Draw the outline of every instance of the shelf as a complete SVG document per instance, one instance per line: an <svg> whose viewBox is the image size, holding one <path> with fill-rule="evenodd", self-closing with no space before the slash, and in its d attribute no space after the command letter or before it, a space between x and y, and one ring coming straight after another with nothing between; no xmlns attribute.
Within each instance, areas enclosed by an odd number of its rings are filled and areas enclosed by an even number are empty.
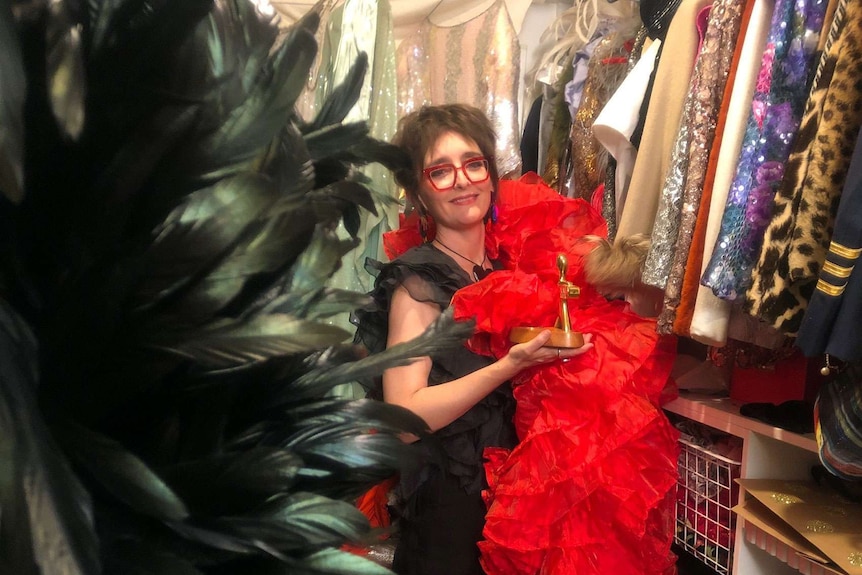
<svg viewBox="0 0 862 575"><path fill-rule="evenodd" d="M680 392L680 396L663 406L665 410L702 423L716 429L747 440L751 432L815 453L819 451L813 434L802 435L769 425L763 422L739 414L739 407L731 402L729 398L695 394Z"/></svg>
<svg viewBox="0 0 862 575"><path fill-rule="evenodd" d="M681 392L679 397L663 406L666 411L706 425L717 430L742 438L743 446L741 476L747 478L809 479L811 467L819 463L818 449L814 434L803 435L769 425L761 421L741 415L738 407L729 398ZM731 572L738 575L840 575L840 572L810 559L756 526L740 517L736 524L736 541Z"/></svg>

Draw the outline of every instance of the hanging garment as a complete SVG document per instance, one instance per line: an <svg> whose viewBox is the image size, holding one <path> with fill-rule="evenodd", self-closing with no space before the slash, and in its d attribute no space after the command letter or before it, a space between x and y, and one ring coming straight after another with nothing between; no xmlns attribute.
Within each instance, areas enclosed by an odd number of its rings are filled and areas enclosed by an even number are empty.
<svg viewBox="0 0 862 575"><path fill-rule="evenodd" d="M680 130L681 140L675 149L681 151L681 157L674 159L659 202L659 207L652 235L651 248L645 263L643 282L665 289L663 308L658 321L659 333L670 333L680 290L682 275L699 206L707 164L712 147L718 113L733 54L733 48L737 42L744 0L717 0L708 12L704 39L696 63L686 104L685 130ZM673 281L668 281L675 261L676 267Z"/></svg>
<svg viewBox="0 0 862 575"><path fill-rule="evenodd" d="M691 140L695 109L695 92L693 88L697 84L701 66L696 55L695 65L683 105L683 110L676 138L673 144L668 170L664 177L658 199L657 209L651 235L650 247L644 265L642 280L645 285L653 286L663 292L665 288L666 274L658 270L664 266L662 262L670 260L670 243L676 239L658 237L672 232L670 228L677 229L678 221L678 206L674 211L670 197L679 197L688 167L689 157L688 150ZM699 55L706 29L706 25L711 9L711 4L701 9L696 18L696 26L698 33L697 55ZM671 209L676 213L670 214Z"/></svg>
<svg viewBox="0 0 862 575"><path fill-rule="evenodd" d="M322 101L318 97L318 81L328 82L328 75L321 70L323 55L323 47L328 42L326 38L333 10L337 6L334 0L317 2L309 11L316 13L319 20L319 24L315 32L314 38L318 48L316 55L308 73L308 77L301 93L297 98L295 106L296 113L306 122L311 122L317 114ZM280 11L281 15L289 22L295 22L302 15L293 15L287 16Z"/></svg>
<svg viewBox="0 0 862 575"><path fill-rule="evenodd" d="M681 253L687 256L672 332L678 335L689 336L693 312L698 290L700 285L699 281L703 263L704 242L718 163L719 153L723 140L734 86L749 28L754 7L758 0L750 0L745 3L740 24L740 38L735 44L727 79L720 101L714 137L703 182L703 188L694 228L691 232L691 242L688 249L678 248L675 253L674 268Z"/></svg>
<svg viewBox="0 0 862 575"><path fill-rule="evenodd" d="M624 23L617 23L622 29L609 32L599 42L589 63L587 76L581 101L571 125L569 141L572 162L571 185L566 191L566 196L588 200L604 178L607 162L607 152L593 135L592 127L602 108L627 75L629 50L626 44L632 39Z"/></svg>
<svg viewBox="0 0 862 575"><path fill-rule="evenodd" d="M752 274L753 284L746 294L746 309L750 313L765 320L790 335L796 334L815 285L816 277L825 258L843 183L846 176L856 136L862 124L862 86L857 85L862 69L862 6L857 2L846 2L846 8L839 6L832 28L839 30L834 41L824 52L822 69L816 88L812 93L790 161L784 183L775 198L771 222L767 228L757 264Z"/></svg>
<svg viewBox="0 0 862 575"><path fill-rule="evenodd" d="M616 182L617 162L614 157L608 156L607 163L603 183L596 192L601 192L600 196L597 200L600 212L607 223L608 227L608 241L612 243L616 233Z"/></svg>
<svg viewBox="0 0 862 575"><path fill-rule="evenodd" d="M672 571L675 559L670 551L678 452L677 433L661 410L675 349L675 340L657 335L654 321L635 316L622 301L609 302L585 281L583 262L593 245L578 240L585 234L604 235L604 220L586 201L564 198L539 180L522 179L516 182L501 182L499 219L489 232L507 268L457 292L453 299L456 319L475 319L477 332L470 342L471 349L499 357L509 349L508 332L516 326L554 325L559 313L559 269L554 265L560 252L568 256L565 278L581 287L580 296L568 302L573 329L593 335L594 349L567 362L557 362L528 369L515 379L516 414L515 422L520 444L512 450L486 450L489 488L485 495L488 508L483 540L479 544L486 574L552 573L556 575L663 574Z"/></svg>
<svg viewBox="0 0 862 575"><path fill-rule="evenodd" d="M617 128L623 130L625 135L620 134L628 143L619 142L618 152L623 160L621 166L618 159L613 156L615 151L608 149L610 155L604 181L604 188L601 200L603 216L608 224L608 241L613 243L617 234L618 219L617 215L628 189L628 185L636 156L636 144L635 131L642 130L642 120L645 113L645 104L651 89L655 66L660 48L660 40L656 39L658 43L657 50L647 56L652 61L645 65L649 69L643 80L643 87L637 87L632 84L632 99L637 101L637 105L632 107L627 113L620 110L622 117ZM641 75L634 68L639 64L643 53L649 51L647 26L642 25L632 42L632 50L629 57L627 79ZM594 134L601 143L602 137L594 130L601 122L598 117L593 125ZM603 147L608 148L609 142L602 142ZM623 125L630 125L630 128L623 128ZM600 115L608 108L607 104ZM615 94L621 91L620 86Z"/></svg>
<svg viewBox="0 0 862 575"><path fill-rule="evenodd" d="M364 121L368 124L370 136L386 142L393 137L397 126L396 82L392 22L388 1L364 0L348 0L330 12L321 39L320 60L313 92L315 103L309 109L313 115L344 79L361 52L368 56L368 68L357 102L344 119L350 122ZM398 211L396 202L381 200L376 203L377 215L362 210L358 234L361 244L345 256L342 267L332 276L329 286L365 293L370 289L370 279L364 268L365 258L379 259L382 254L382 234L398 225ZM376 163L361 169L365 184L379 196L397 199L397 189L390 171ZM346 240L349 236L342 223L338 231L340 237ZM344 325L348 327L347 318L343 318Z"/></svg>
<svg viewBox="0 0 862 575"><path fill-rule="evenodd" d="M862 186L862 132L860 132L842 193L834 230L827 255L809 305L802 321L797 340L797 344L808 357L828 353L846 361L862 362L862 335L859 328L862 323L862 266L855 268L862 253Z"/></svg>
<svg viewBox="0 0 862 575"><path fill-rule="evenodd" d="M656 39L645 51L603 108L592 126L593 134L606 149L616 162L614 196L605 201L613 207L602 209L609 226L609 241L614 239L610 231L611 227L615 228L618 222L616 217L625 201L637 153L631 139L639 120L639 113L655 64L661 41ZM614 214L613 220L607 216Z"/></svg>
<svg viewBox="0 0 862 575"><path fill-rule="evenodd" d="M497 159L500 176L520 173L518 98L520 48L518 38L503 0L497 0L487 11L462 24L446 27L436 25L426 18L415 33L404 39L397 49L398 113L399 117L428 104L462 103L471 104L484 111L491 120L497 137Z"/></svg>
<svg viewBox="0 0 862 575"><path fill-rule="evenodd" d="M712 253L719 230L729 190L736 168L736 162L742 147L742 140L750 106L772 16L772 2L768 0L754 0L750 22L742 43L740 61L732 87L723 137L719 148L703 243L702 266L697 275L698 284ZM709 288L701 286L697 290L689 333L692 339L710 346L723 346L727 340L731 309L730 303L715 296Z"/></svg>
<svg viewBox="0 0 862 575"><path fill-rule="evenodd" d="M522 168L523 172L534 172L538 173L539 143L539 136L542 102L543 98L540 94L532 103L529 110L522 135L519 148L521 156Z"/></svg>
<svg viewBox="0 0 862 575"><path fill-rule="evenodd" d="M662 268L666 267L665 299L658 320L659 333L671 333L682 288L682 283L696 221L700 208L704 183L711 151L715 146L714 137L726 84L739 34L744 6L749 0L718 1L712 6L706 35L698 62L702 62L695 74L694 83L697 87L693 99L693 114L688 152L687 169L679 197L680 205L668 213L667 221L677 220L676 231L672 225L663 240L674 239L667 252L670 258L661 257ZM654 243L657 255L661 253L661 243Z"/></svg>
<svg viewBox="0 0 862 575"><path fill-rule="evenodd" d="M651 234L663 181L669 165L674 142L678 133L685 100L697 51L698 36L695 21L697 15L703 7L709 4L709 0L683 0L677 9L669 27L656 68L653 88L650 95L646 117L626 201L618 215L619 221L616 243L636 234Z"/></svg>
<svg viewBox="0 0 862 575"><path fill-rule="evenodd" d="M755 263L769 219L772 200L781 181L793 138L797 131L810 86L810 79L815 61L816 40L820 34L827 4L827 0L777 0L744 139L735 178L731 187L716 246L701 282L721 298L733 301L743 295L751 280L751 271Z"/></svg>
<svg viewBox="0 0 862 575"><path fill-rule="evenodd" d="M396 83L392 19L388 0L347 0L330 11L324 13L328 18L321 26L324 31L320 39L320 54L313 92L314 104L307 107L305 113L316 114L335 89L342 83L359 55L364 52L368 59L368 68L356 103L344 120L350 122L366 122L371 136L383 141L393 138L397 124ZM377 215L362 209L359 214L358 245L342 257L342 265L332 274L327 282L328 287L362 293L370 291L372 279L363 266L367 258L382 259L382 234L398 226L397 188L390 170L378 164L371 164L361 168L356 176L376 195L375 203ZM334 390L337 395L347 398L363 397L357 386L345 385ZM347 314L332 317L328 321L351 332L353 328ZM349 242L351 237L342 221L336 231L340 240Z"/></svg>

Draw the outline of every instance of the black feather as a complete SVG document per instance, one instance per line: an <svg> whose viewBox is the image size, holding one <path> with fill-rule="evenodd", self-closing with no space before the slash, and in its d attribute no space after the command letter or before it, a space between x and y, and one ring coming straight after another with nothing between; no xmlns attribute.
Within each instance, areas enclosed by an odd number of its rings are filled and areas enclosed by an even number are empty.
<svg viewBox="0 0 862 575"><path fill-rule="evenodd" d="M0 6L0 192L10 201L18 203L23 199L24 189L23 173L24 151L24 110L26 83L21 49L16 37L10 3L4 1Z"/></svg>
<svg viewBox="0 0 862 575"><path fill-rule="evenodd" d="M472 322L454 322L451 309L445 312L417 338L391 347L381 352L358 361L312 371L305 375L296 382L298 387L315 386L324 380L328 383L344 383L352 381L361 381L381 373L387 367L407 365L415 358L425 356L436 356L463 344L466 339L472 334L475 326Z"/></svg>
<svg viewBox="0 0 862 575"><path fill-rule="evenodd" d="M379 402L333 400L332 387L452 346L468 330L450 323L380 357L365 357L329 319L368 302L367 296L325 287L358 238L340 239L335 231L342 225L356 236L361 215L385 204L358 168L374 161L394 166L403 160L394 148L369 138L366 124L343 122L359 94L368 61L362 55L312 125L304 124L293 112L316 53L315 34L320 20L314 9L282 35L276 23L245 0L89 0L80 2L31 3L17 21L4 3L0 15L0 231L3 256L0 300L0 570L18 575L57 572L74 574L385 573L386 569L339 549L346 543L367 541L370 527L351 501L364 490L415 463L418 452L399 438L406 432L429 438L424 421L406 410Z"/></svg>
<svg viewBox="0 0 862 575"><path fill-rule="evenodd" d="M76 139L80 136L84 122L86 94L86 81L84 77L84 58L80 31L70 11L69 4L64 2L54 2L49 4L49 14L47 26L47 72L51 106L55 116L63 132L71 138Z"/></svg>
<svg viewBox="0 0 862 575"><path fill-rule="evenodd" d="M38 377L36 341L28 328L4 300L0 300L0 434L0 560L13 568L8 573L40 573L36 565L48 565L65 573L82 574L97 573L101 569L93 521L90 496L83 488L52 437L37 406L36 391Z"/></svg>
<svg viewBox="0 0 862 575"><path fill-rule="evenodd" d="M368 67L368 57L364 52L360 52L356 60L351 67L342 83L334 89L331 95L325 102L317 116L307 129L306 133L317 131L329 126L342 123L358 100L360 92Z"/></svg>

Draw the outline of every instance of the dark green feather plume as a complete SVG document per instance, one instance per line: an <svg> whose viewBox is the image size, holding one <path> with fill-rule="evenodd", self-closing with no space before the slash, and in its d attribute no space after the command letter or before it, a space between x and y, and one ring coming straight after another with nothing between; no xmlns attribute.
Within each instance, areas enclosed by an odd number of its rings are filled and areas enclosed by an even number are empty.
<svg viewBox="0 0 862 575"><path fill-rule="evenodd" d="M330 391L341 383L379 376L384 369L460 344L470 328L446 316L419 339L370 358L327 319L367 304L367 297L325 285L355 242L361 212L387 206L357 169L375 161L395 170L405 162L398 149L369 137L366 124L344 122L358 95L369 63L363 54L312 123L301 122L294 110L317 50L314 37L320 20L315 9L286 32L246 0L39 0L15 7L0 2L0 572L19 575L78 574L194 575L231 574L383 574L387 570L340 547L369 540L369 524L353 505L354 497L415 462L415 451L398 437L405 432L428 437L425 422L406 410L378 402L335 400ZM341 240L335 233L341 224L355 237Z"/></svg>
<svg viewBox="0 0 862 575"><path fill-rule="evenodd" d="M24 189L23 173L24 135L24 110L26 83L21 49L16 37L16 31L12 22L10 2L1 2L0 7L0 196L5 196L11 202L18 203L23 199Z"/></svg>

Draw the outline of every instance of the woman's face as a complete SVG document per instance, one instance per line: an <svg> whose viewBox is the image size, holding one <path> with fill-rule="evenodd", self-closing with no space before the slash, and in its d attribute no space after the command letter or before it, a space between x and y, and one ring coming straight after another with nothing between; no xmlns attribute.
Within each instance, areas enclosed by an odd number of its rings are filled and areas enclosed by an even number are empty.
<svg viewBox="0 0 862 575"><path fill-rule="evenodd" d="M478 183L473 183L468 179L462 166L469 160L483 157L479 147L473 140L453 132L447 132L441 136L425 156L424 169L445 164L456 166L454 187L441 191L435 188L424 173L420 177L419 198L438 226L458 229L462 229L483 223L483 218L489 210L493 185L490 176ZM478 179L476 171L467 169L474 181Z"/></svg>

